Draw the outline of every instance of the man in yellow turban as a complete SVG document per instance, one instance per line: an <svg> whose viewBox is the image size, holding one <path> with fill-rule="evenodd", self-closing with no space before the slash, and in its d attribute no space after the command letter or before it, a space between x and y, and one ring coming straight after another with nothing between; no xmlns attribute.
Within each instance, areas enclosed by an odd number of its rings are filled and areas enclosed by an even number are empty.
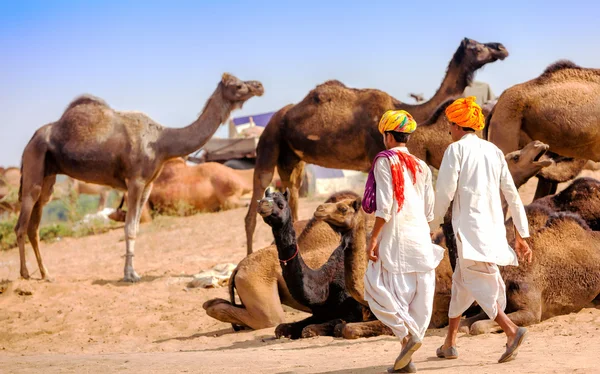
<svg viewBox="0 0 600 374"><path fill-rule="evenodd" d="M454 142L445 150L436 185L434 219L430 224L432 233L441 223L453 199L452 224L456 237L458 257L452 283L452 293L449 311L449 328L445 342L436 352L439 358L457 358L456 339L462 314L476 301L491 320L495 320L507 335L506 349L499 362L506 362L514 358L527 333L526 329L515 325L504 313L506 305L506 289L497 266L518 266L517 255L507 243L500 190L506 199L515 227L515 249L521 259L531 262L532 252L524 238L529 236L528 223L522 203L501 150L493 144L479 138L474 132L484 128L485 124L481 109L475 102L474 96L457 100L446 109L446 115L450 123L450 133Z"/></svg>
<svg viewBox="0 0 600 374"><path fill-rule="evenodd" d="M369 260L364 279L365 288L364 296L375 316L392 330L402 342L401 351L394 364L394 372L416 372L411 356L420 346L431 317L435 290L435 269L443 257L443 249L431 243L428 222L433 219L433 192L431 172L426 163L411 155L406 146L411 133L415 131L417 124L410 114L405 111L389 110L382 117L378 127L387 149L376 156L367 181L362 205L365 213L375 213L376 218L367 250Z"/></svg>

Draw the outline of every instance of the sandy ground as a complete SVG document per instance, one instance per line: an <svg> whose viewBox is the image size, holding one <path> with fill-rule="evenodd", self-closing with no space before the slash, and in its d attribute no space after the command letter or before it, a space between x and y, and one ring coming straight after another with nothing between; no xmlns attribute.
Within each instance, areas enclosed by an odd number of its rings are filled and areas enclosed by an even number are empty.
<svg viewBox="0 0 600 374"><path fill-rule="evenodd" d="M391 336L350 341L325 337L296 341L274 340L274 328L234 333L230 327L207 316L201 306L204 301L216 297L228 298L226 288L210 289L185 288L193 274L223 262L236 263L245 256L244 208L215 214L204 214L186 218L162 217L141 226L135 258L136 269L144 278L139 284L126 284L119 281L123 274L124 251L123 230L119 229L100 235L77 239L67 238L52 244L42 243L42 253L53 282L19 280L18 250L0 252L0 350L0 373L88 373L133 371L148 373L187 372L199 373L246 372L282 373L381 373L392 364L399 350L399 342ZM596 355L600 352L600 309L584 309L578 313L555 318L531 327L529 337L515 361L502 365L495 363L504 349L504 335L496 334L477 336L459 335L459 360L446 361L435 358L435 348L442 344L445 330L430 330L421 349L413 356L420 371L487 373L587 373L598 372ZM269 228L259 220L254 248L261 248L273 240ZM300 216L308 219L321 199L302 199ZM33 277L40 278L35 258L29 248L28 265ZM292 321L305 317L304 313L288 309L287 318ZM522 193L526 202L535 187L535 183L524 186Z"/></svg>

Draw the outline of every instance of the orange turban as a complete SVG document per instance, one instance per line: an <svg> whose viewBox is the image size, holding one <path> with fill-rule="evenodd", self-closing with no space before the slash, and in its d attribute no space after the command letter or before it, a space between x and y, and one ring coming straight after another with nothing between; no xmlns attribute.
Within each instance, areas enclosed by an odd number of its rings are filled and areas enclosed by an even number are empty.
<svg viewBox="0 0 600 374"><path fill-rule="evenodd" d="M473 96L458 99L446 108L445 113L449 121L450 121L461 127L471 128L477 131L482 130L485 126L485 119L480 106L475 102L476 98Z"/></svg>
<svg viewBox="0 0 600 374"><path fill-rule="evenodd" d="M382 134L387 131L393 131L410 134L416 130L417 124L411 115L407 112L403 110L388 110L382 116L378 126L379 132Z"/></svg>

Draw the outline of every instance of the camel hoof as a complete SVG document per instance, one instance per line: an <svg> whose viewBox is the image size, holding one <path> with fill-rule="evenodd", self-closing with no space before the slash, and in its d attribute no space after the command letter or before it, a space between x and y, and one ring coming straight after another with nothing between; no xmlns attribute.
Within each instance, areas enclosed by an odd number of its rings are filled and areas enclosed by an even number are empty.
<svg viewBox="0 0 600 374"><path fill-rule="evenodd" d="M276 327L275 331L275 335L277 339L281 338L282 337L291 338L293 330L291 324L280 324Z"/></svg>
<svg viewBox="0 0 600 374"><path fill-rule="evenodd" d="M21 270L20 274L23 279L28 280L30 279L30 276L28 270Z"/></svg>
<svg viewBox="0 0 600 374"><path fill-rule="evenodd" d="M141 277L134 271L125 274L123 281L126 282L134 283L140 281L141 279Z"/></svg>
<svg viewBox="0 0 600 374"><path fill-rule="evenodd" d="M470 327L466 325L460 325L459 328L459 332L467 334L470 334Z"/></svg>
<svg viewBox="0 0 600 374"><path fill-rule="evenodd" d="M320 335L318 330L310 326L306 326L302 331L301 336L303 338L308 338L315 337Z"/></svg>
<svg viewBox="0 0 600 374"><path fill-rule="evenodd" d="M347 324L345 322L337 324L334 328L334 331L333 336L338 338L342 338L344 330Z"/></svg>
<svg viewBox="0 0 600 374"><path fill-rule="evenodd" d="M210 308L214 307L215 305L222 304L230 304L230 302L224 299L220 298L214 298L216 299L212 299L205 302L202 306L204 310L208 310Z"/></svg>

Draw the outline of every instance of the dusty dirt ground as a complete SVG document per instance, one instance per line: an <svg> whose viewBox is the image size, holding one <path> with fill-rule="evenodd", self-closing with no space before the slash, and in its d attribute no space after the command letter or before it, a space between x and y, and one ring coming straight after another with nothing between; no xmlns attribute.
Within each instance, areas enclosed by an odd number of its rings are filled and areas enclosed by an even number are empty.
<svg viewBox="0 0 600 374"><path fill-rule="evenodd" d="M230 262L236 263L245 256L245 239L243 221L246 208L212 214L204 214L186 218L160 217L150 224L143 224L136 245L135 268L144 279L138 284L122 284L124 246L122 229L95 236L77 239L67 238L52 244L42 243L42 256L54 281L50 282L19 280L18 249L0 252L0 351L0 373L90 373L132 371L147 373L191 372L196 373L248 372L281 373L380 373L392 364L399 351L399 342L393 337L347 340L323 337L294 341L285 339L274 340L274 328L234 333L230 326L207 316L201 306L204 301L216 297L228 298L226 288L210 289L186 288L191 275L219 263ZM459 335L459 360L446 361L435 358L435 350L442 342L445 330L429 330L423 346L413 357L420 372L521 373L598 373L597 356L600 351L600 309L584 309L578 313L557 317L531 327L529 337L515 361L504 364L495 363L504 349L504 335L496 334L477 336ZM269 228L259 219L254 248L267 246L272 239ZM301 199L301 218L308 218L323 198ZM32 250L28 249L28 265L33 277L40 277ZM288 322L305 317L304 313L288 309ZM535 183L523 187L525 203L535 187Z"/></svg>

